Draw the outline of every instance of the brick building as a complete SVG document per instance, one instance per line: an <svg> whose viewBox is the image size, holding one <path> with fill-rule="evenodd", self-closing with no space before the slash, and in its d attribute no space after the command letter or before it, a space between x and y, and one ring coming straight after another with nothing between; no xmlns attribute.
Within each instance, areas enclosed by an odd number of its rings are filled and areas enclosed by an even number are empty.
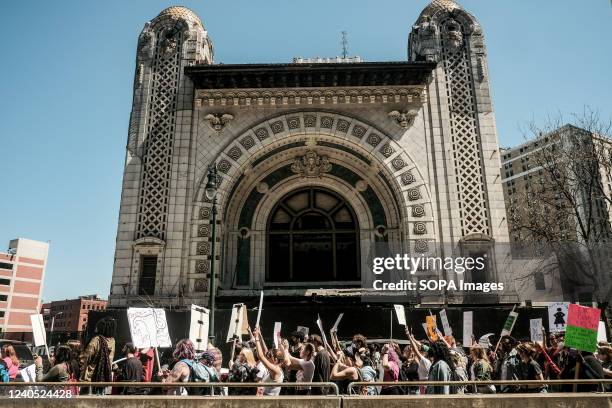
<svg viewBox="0 0 612 408"><path fill-rule="evenodd" d="M89 295L87 296L81 296L76 299L70 299L55 301L43 304L42 309L46 331L51 337L51 330L53 326L53 332L52 339L50 338L49 344L53 344L58 341L65 341L69 339L80 339L81 334L86 330L89 311L101 311L106 310L107 305L107 301L98 297L98 295Z"/></svg>
<svg viewBox="0 0 612 408"><path fill-rule="evenodd" d="M19 340L30 340L32 331L30 315L38 313L46 267L49 247L48 243L21 238L10 241L8 252L0 252L0 335L5 338Z"/></svg>

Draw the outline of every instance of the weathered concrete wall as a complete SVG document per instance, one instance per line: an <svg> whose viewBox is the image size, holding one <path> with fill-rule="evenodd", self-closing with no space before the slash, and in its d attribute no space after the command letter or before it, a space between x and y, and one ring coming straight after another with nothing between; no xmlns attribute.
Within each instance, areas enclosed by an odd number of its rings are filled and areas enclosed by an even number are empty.
<svg viewBox="0 0 612 408"><path fill-rule="evenodd" d="M12 399L5 397L0 397L0 407L22 408L45 408L49 407L74 408L246 408L299 408L303 407L314 408L341 408L341 397L293 397L289 396L271 397L228 397L224 398L212 397L180 397L176 398L161 396L108 396L102 397L84 396L67 399L31 399L27 398L17 399Z"/></svg>
<svg viewBox="0 0 612 408"><path fill-rule="evenodd" d="M273 397L229 397L225 398L197 397L183 397L175 398L158 396L138 397L115 396L97 397L80 397L69 399L12 399L5 397L0 398L0 407L11 407L43 408L60 406L64 408L230 408L378 408L417 408L470 408L474 407L501 408L517 407L528 408L612 408L612 394L525 394L521 395L504 395L434 396L418 396L396 397L388 396L366 397L302 397L298 398L289 396Z"/></svg>
<svg viewBox="0 0 612 408"><path fill-rule="evenodd" d="M342 397L342 408L409 408L413 407L417 408L470 408L474 407L501 408L517 407L522 408L612 408L612 394L570 394L553 393L549 394L509 394L499 395L429 396L425 397L417 396L396 397L388 396L366 397Z"/></svg>

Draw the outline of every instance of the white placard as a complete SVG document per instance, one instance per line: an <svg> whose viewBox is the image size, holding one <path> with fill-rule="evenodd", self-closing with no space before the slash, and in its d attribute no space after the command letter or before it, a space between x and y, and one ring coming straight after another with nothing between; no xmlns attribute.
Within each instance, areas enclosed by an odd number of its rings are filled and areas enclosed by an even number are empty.
<svg viewBox="0 0 612 408"><path fill-rule="evenodd" d="M604 342L606 343L608 342L607 337L605 322L601 321L599 322L597 339L598 343L600 342Z"/></svg>
<svg viewBox="0 0 612 408"><path fill-rule="evenodd" d="M543 328L542 318L538 318L536 319L530 319L530 333L531 341L535 343L543 343L544 339Z"/></svg>
<svg viewBox="0 0 612 408"><path fill-rule="evenodd" d="M127 308L127 314L133 346L137 348L160 347L172 347L171 340L169 335L166 317L164 309L152 308Z"/></svg>
<svg viewBox="0 0 612 408"><path fill-rule="evenodd" d="M484 335L480 337L480 338L478 341L478 345L486 349L487 349L492 346L491 345L489 338L495 334L493 333L488 333Z"/></svg>
<svg viewBox="0 0 612 408"><path fill-rule="evenodd" d="M548 307L548 311L549 329L550 333L562 332L566 330L568 312L569 306L569 302L557 302L555 303L551 303Z"/></svg>
<svg viewBox="0 0 612 408"><path fill-rule="evenodd" d="M197 351L203 351L207 350L209 329L209 310L203 307L191 304L190 321L189 337Z"/></svg>
<svg viewBox="0 0 612 408"><path fill-rule="evenodd" d="M281 331L281 326L282 326L281 322L275 322L273 332L273 337L275 348L278 349L279 347L279 338Z"/></svg>
<svg viewBox="0 0 612 408"><path fill-rule="evenodd" d="M324 329L323 328L322 320L321 319L319 315L317 315L317 319L316 323L320 331L324 344L328 344Z"/></svg>
<svg viewBox="0 0 612 408"><path fill-rule="evenodd" d="M20 370L19 369L22 378L24 382L36 382L36 368L35 364L32 364Z"/></svg>
<svg viewBox="0 0 612 408"><path fill-rule="evenodd" d="M452 329L449 323L446 310L442 309L439 313L442 323L445 337L446 336L452 336L453 334Z"/></svg>
<svg viewBox="0 0 612 408"><path fill-rule="evenodd" d="M41 314L32 314L30 316L31 324L33 332L34 344L36 346L42 346L46 345L46 332L44 324L43 315Z"/></svg>
<svg viewBox="0 0 612 408"><path fill-rule="evenodd" d="M340 322L343 316L343 313L340 313L331 330L329 331L332 333L337 333L337 329Z"/></svg>
<svg viewBox="0 0 612 408"><path fill-rule="evenodd" d="M463 336L462 343L463 347L471 347L473 340L473 311L464 311L463 314Z"/></svg>
<svg viewBox="0 0 612 408"><path fill-rule="evenodd" d="M264 294L262 290L260 293L260 299L258 309L257 317L255 327L258 328L259 328L260 320L262 311Z"/></svg>
<svg viewBox="0 0 612 408"><path fill-rule="evenodd" d="M232 310L228 332L226 342L232 342L236 338L241 340L242 328L244 323L244 319L245 313L244 311L245 305L241 303L239 304L234 304Z"/></svg>
<svg viewBox="0 0 612 408"><path fill-rule="evenodd" d="M307 339L309 332L309 328L304 326L297 326L297 327L296 331L301 332L304 334L305 339Z"/></svg>
<svg viewBox="0 0 612 408"><path fill-rule="evenodd" d="M426 323L422 323L422 326L427 338L428 339L429 339L429 335L428 328Z"/></svg>
<svg viewBox="0 0 612 408"><path fill-rule="evenodd" d="M405 310L403 305L394 305L395 313L399 324L405 326L407 325L406 322Z"/></svg>

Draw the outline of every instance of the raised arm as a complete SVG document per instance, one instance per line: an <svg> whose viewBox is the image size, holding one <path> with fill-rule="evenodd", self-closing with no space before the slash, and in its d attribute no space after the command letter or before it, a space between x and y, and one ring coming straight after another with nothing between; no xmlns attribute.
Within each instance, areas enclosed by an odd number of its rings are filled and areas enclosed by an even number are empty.
<svg viewBox="0 0 612 408"><path fill-rule="evenodd" d="M273 379L277 379L281 375L281 371L280 367L274 364L267 359L266 354L267 350L264 352L264 347L265 345L259 330L257 327L253 333L255 338L257 352L260 360L264 365L271 373Z"/></svg>

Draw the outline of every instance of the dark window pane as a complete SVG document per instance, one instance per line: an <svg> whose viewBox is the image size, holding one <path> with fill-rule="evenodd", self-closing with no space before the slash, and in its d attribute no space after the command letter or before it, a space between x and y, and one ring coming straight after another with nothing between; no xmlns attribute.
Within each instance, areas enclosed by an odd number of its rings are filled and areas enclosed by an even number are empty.
<svg viewBox="0 0 612 408"><path fill-rule="evenodd" d="M344 234L340 233L336 235L337 280L359 280L360 278L358 263L358 256L357 245L358 241L355 233L348 233Z"/></svg>
<svg viewBox="0 0 612 408"><path fill-rule="evenodd" d="M269 256L268 261L269 265L268 278L269 281L277 282L290 280L290 253L289 248L290 238L288 234L270 234L269 239Z"/></svg>
<svg viewBox="0 0 612 408"><path fill-rule="evenodd" d="M305 230L325 230L332 229L328 219L324 216L318 213L308 213L301 216L295 223L293 227L294 230L304 231Z"/></svg>
<svg viewBox="0 0 612 408"><path fill-rule="evenodd" d="M155 288L155 281L157 265L157 256L144 256L142 259L140 280L139 281L139 294L144 295L153 295Z"/></svg>
<svg viewBox="0 0 612 408"><path fill-rule="evenodd" d="M334 280L333 271L333 267L332 234L295 234L293 237L293 281L303 282L314 281L327 281Z"/></svg>
<svg viewBox="0 0 612 408"><path fill-rule="evenodd" d="M11 270L13 268L13 264L12 263L0 262L0 269L6 269Z"/></svg>

